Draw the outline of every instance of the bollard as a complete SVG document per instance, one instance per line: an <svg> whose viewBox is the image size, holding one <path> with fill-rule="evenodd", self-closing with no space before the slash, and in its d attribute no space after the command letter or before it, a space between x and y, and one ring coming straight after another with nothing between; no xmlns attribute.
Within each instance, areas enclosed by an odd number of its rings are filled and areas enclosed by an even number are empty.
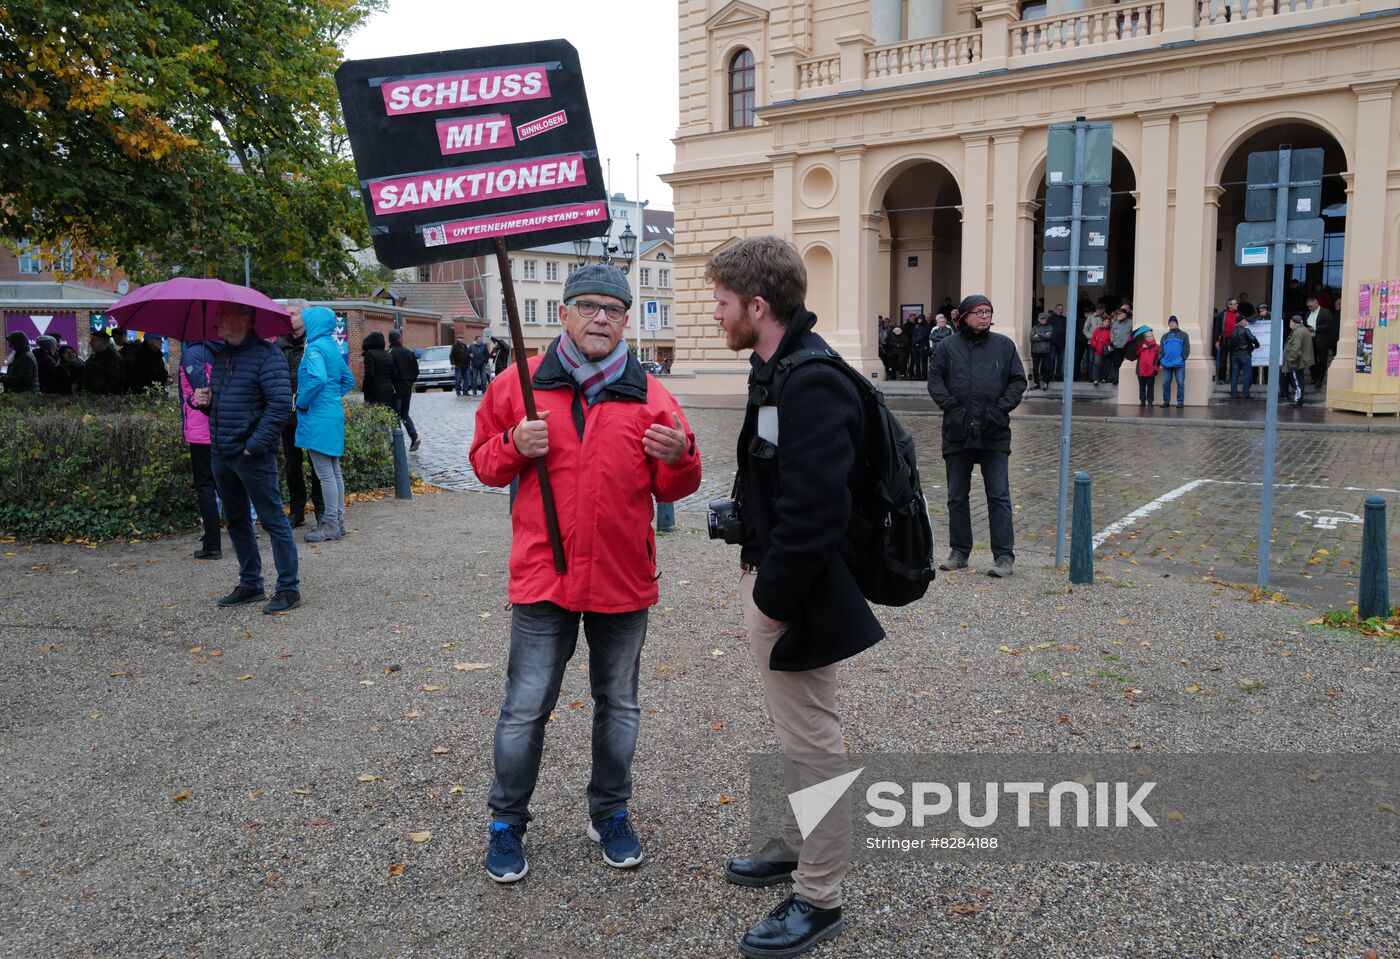
<svg viewBox="0 0 1400 959"><path fill-rule="evenodd" d="M395 497L399 499L411 499L411 478L409 470L407 451L404 432L401 427L395 427L392 431L393 454L395 475Z"/></svg>
<svg viewBox="0 0 1400 959"><path fill-rule="evenodd" d="M1374 617L1388 618L1391 611L1389 600L1386 534L1386 503L1381 495L1371 494L1365 500L1364 519L1358 604L1358 615L1363 619Z"/></svg>
<svg viewBox="0 0 1400 959"><path fill-rule="evenodd" d="M656 533L669 533L675 531L675 509L673 503L663 503L658 501L655 505L655 519Z"/></svg>
<svg viewBox="0 0 1400 959"><path fill-rule="evenodd" d="M1069 574L1069 582L1077 584L1092 584L1094 579L1092 518L1091 513L1091 478L1088 473L1078 472L1075 476Z"/></svg>

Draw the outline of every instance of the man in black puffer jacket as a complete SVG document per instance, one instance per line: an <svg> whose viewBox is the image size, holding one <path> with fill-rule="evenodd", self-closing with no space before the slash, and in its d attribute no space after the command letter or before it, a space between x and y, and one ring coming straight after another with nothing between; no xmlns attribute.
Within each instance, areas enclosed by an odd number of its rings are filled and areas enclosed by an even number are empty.
<svg viewBox="0 0 1400 959"><path fill-rule="evenodd" d="M194 390L193 404L209 413L213 472L240 567L238 587L218 601L221 607L235 606L265 598L260 553L249 508L250 502L270 538L277 574L276 592L263 611L274 614L300 606L297 547L280 497L277 453L281 444L281 430L292 414L292 394L285 356L276 346L259 338L253 330L254 312L250 306L226 303L219 306L217 330L227 345L213 363L211 387Z"/></svg>
<svg viewBox="0 0 1400 959"><path fill-rule="evenodd" d="M958 308L963 321L959 332L949 337L933 356L928 377L928 392L943 412L942 452L945 459L948 495L950 555L939 567L944 570L966 568L973 542L969 501L972 465L980 464L988 505L990 536L995 564L988 574L997 578L1012 575L1014 560L1014 531L1009 486L1009 457L1011 446L1010 412L1019 405L1028 383L1013 341L991 331L993 308L987 296L971 295Z"/></svg>

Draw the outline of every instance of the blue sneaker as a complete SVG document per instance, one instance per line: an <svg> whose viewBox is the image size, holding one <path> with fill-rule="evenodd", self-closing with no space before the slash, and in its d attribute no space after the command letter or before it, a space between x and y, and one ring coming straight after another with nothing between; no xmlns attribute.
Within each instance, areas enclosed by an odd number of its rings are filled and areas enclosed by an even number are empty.
<svg viewBox="0 0 1400 959"><path fill-rule="evenodd" d="M601 845L603 858L607 864L616 868L631 868L641 863L644 857L640 842L630 824L628 813L624 810L613 815L598 825L590 824L587 830L588 837Z"/></svg>
<svg viewBox="0 0 1400 959"><path fill-rule="evenodd" d="M489 846L485 861L486 870L492 879L499 883L511 883L522 879L528 872L528 863L523 849L526 825L514 825L494 820L491 825Z"/></svg>

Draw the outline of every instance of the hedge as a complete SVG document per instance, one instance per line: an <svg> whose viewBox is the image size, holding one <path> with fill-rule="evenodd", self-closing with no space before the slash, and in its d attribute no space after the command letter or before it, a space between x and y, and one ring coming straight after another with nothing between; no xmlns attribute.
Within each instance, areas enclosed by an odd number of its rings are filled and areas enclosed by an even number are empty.
<svg viewBox="0 0 1400 959"><path fill-rule="evenodd" d="M148 396L112 397L67 397L32 394L0 394L0 532L33 541L83 539L90 542L120 537L137 538L198 528L199 520L188 453L176 399L155 393ZM392 486L394 473L388 430L397 424L390 408L346 401L347 427L343 469L348 493Z"/></svg>

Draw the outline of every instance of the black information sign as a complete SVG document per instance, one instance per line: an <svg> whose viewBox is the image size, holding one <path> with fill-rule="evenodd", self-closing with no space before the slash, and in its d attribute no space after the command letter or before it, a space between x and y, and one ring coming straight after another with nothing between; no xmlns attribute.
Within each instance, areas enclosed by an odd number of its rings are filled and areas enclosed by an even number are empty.
<svg viewBox="0 0 1400 959"><path fill-rule="evenodd" d="M377 257L385 265L395 269L492 253L499 238L513 249L601 236L609 226L607 199L578 54L567 40L551 40L369 60L347 61L337 70L337 83Z"/></svg>

